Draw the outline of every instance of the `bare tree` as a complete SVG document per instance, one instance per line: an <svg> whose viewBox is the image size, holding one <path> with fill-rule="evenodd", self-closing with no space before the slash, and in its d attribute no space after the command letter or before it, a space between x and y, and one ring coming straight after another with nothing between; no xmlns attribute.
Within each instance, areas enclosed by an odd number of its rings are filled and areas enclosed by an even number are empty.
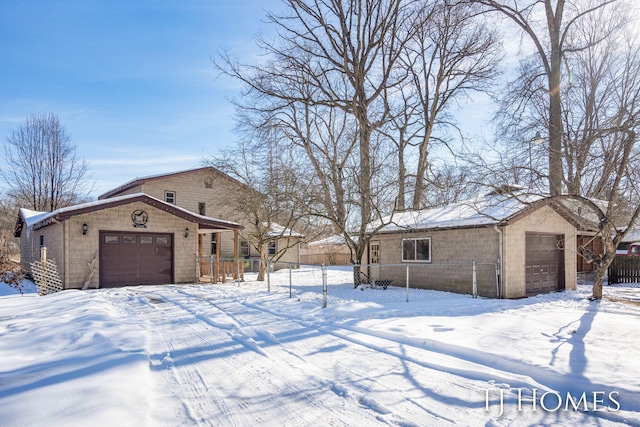
<svg viewBox="0 0 640 427"><path fill-rule="evenodd" d="M488 10L498 12L516 24L533 44L540 71L528 74L528 92L533 93L543 90L546 95L546 127L548 131L548 142L549 192L553 196L562 194L563 165L562 160L563 118L561 85L563 76L562 69L567 53L583 50L607 38L618 22L613 20L608 28L599 34L597 40L591 40L586 44L576 44L577 39L572 36L574 29L583 21L596 12L616 2L618 0L596 1L546 0L532 0L527 2L492 0L469 0L484 5Z"/></svg>
<svg viewBox="0 0 640 427"><path fill-rule="evenodd" d="M359 237L352 241L355 261L361 260L369 238L367 225L380 215L374 200L376 181L382 179L377 169L384 166L374 155L389 152L375 142L374 131L380 128L388 117L389 111L383 96L386 90L400 83L406 74L398 71L399 56L412 27L415 1L381 0L285 0L287 14L279 15L269 14L268 19L279 30L276 41L261 40L259 44L269 59L262 65L243 65L226 55L222 56L221 71L244 82L249 89L245 95L254 102L244 108L260 110L263 126L281 127L283 136L295 138L292 142L306 153L321 153L307 156L322 194L321 200L326 204L327 215L337 229L346 232L350 218L357 216L354 233ZM329 167L332 174L325 174L326 167L316 162L320 157L332 158L338 161ZM320 152L327 143L346 147L347 157L343 151ZM322 142L311 138L325 138Z"/></svg>
<svg viewBox="0 0 640 427"><path fill-rule="evenodd" d="M409 146L415 146L418 158L412 162L414 173L410 175L413 179L414 187L411 207L416 210L424 207L432 160L429 152L437 145L448 144L441 130L439 138L436 134L438 127L455 126L448 112L452 105L463 100L473 92L484 92L490 90L492 79L498 75L498 63L502 56L496 30L477 18L478 8L445 0L424 2L418 14L418 19L410 42L405 44L401 61L409 75L407 81L401 88L401 97L390 92L391 106L394 98L398 99L394 120L390 122L388 134L398 133L397 143L399 155L412 151ZM401 164L399 181L405 179L405 159L400 159ZM403 206L403 192L399 205Z"/></svg>
<svg viewBox="0 0 640 427"><path fill-rule="evenodd" d="M76 155L76 148L55 114L51 113L30 114L24 122L8 135L3 155L5 163L0 172L8 187L7 195L17 204L38 211L52 211L58 208L68 206L86 199L91 188L87 164Z"/></svg>
<svg viewBox="0 0 640 427"><path fill-rule="evenodd" d="M318 233L305 219L308 215L305 209L306 205L301 203L296 193L305 193L303 175L291 167L294 163L289 160L286 153L280 154L273 152L278 148L262 141L241 141L236 146L228 148L215 158L209 159L207 162L247 185L247 189L226 196L235 215L245 227L241 234L256 250L261 260L257 280L264 281L267 263L277 261L291 248L299 244L301 237L308 235L311 239ZM274 252L270 254L270 248L275 248Z"/></svg>

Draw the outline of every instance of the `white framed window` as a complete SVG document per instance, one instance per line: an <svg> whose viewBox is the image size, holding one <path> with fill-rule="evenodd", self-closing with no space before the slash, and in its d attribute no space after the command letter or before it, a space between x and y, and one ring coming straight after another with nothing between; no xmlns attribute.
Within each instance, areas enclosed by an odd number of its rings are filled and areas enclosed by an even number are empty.
<svg viewBox="0 0 640 427"><path fill-rule="evenodd" d="M268 243L268 255L271 256L275 256L277 252L277 246L275 241L272 241Z"/></svg>
<svg viewBox="0 0 640 427"><path fill-rule="evenodd" d="M425 238L420 238L402 239L402 262L431 262L431 240L430 236Z"/></svg>
<svg viewBox="0 0 640 427"><path fill-rule="evenodd" d="M378 242L371 242L370 247L370 264L379 264L380 262L380 243Z"/></svg>
<svg viewBox="0 0 640 427"><path fill-rule="evenodd" d="M175 204L176 202L176 195L175 191L165 191L165 201L166 203Z"/></svg>
<svg viewBox="0 0 640 427"><path fill-rule="evenodd" d="M245 258L249 258L250 254L249 243L248 241L243 239L244 240L240 240L240 256Z"/></svg>

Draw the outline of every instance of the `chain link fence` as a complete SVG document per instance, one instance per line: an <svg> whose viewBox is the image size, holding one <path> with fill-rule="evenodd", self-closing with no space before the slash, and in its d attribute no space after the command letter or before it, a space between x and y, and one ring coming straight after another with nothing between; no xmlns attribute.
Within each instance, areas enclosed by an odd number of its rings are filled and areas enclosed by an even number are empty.
<svg viewBox="0 0 640 427"><path fill-rule="evenodd" d="M288 293L290 298L296 298L302 301L313 301L325 307L332 305L340 305L355 301L386 303L437 300L459 297L464 294L474 297L498 297L498 273L497 264L468 262L464 263L432 264L383 264L338 266L304 265L282 262L268 262L264 282L256 282L257 273L244 272L244 282L261 283L268 292Z"/></svg>

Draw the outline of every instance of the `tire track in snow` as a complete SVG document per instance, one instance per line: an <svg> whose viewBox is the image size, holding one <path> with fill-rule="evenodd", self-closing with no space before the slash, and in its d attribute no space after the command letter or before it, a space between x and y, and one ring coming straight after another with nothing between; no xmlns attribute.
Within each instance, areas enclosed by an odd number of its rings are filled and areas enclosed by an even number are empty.
<svg viewBox="0 0 640 427"><path fill-rule="evenodd" d="M254 339L241 331L248 323L238 321L228 308L221 308L210 301L184 291L172 292L161 290L151 294L147 291L145 295L164 300L167 304L154 304L153 308L163 313L171 312L170 318L182 318L182 323L196 336L200 347L211 350L204 359L216 358L223 360L239 374L247 378L245 382L262 391L261 399L270 399L274 396L287 399L304 400L309 408L304 414L277 412L279 421L288 425L310 425L316 423L307 418L323 414L323 422L327 421L325 414L333 412L327 425L348 425L351 416L348 410L346 414L335 414L335 405L328 405L316 396L319 390L329 390L330 384L318 377L310 376L306 365L300 368L299 363L291 363L279 368L287 373L272 372L262 364L247 360L246 354L259 354L269 360L268 353L257 344ZM209 411L205 406L209 400L205 397L213 390L218 394L228 394L228 389L235 385L227 381L223 389L207 382L206 379L216 378L216 372L207 367L207 360L189 361L180 352L179 347L188 348L192 343L182 343L179 337L167 337L173 347L171 369L181 380L183 387L193 387L194 391L188 397L192 417L202 425L216 425L225 424L220 422L210 423L206 421ZM273 421L273 415L256 415L256 419L246 420L241 412L249 410L241 407L243 403L234 404L228 401L227 406L234 406L230 413L225 414L226 425L245 425ZM220 351L219 339L227 337L252 351ZM287 382L292 371L298 371L305 380L294 385ZM268 332L263 331L258 334L271 340L276 338ZM175 292L190 300L187 304L182 302ZM373 415L369 417L358 414L359 419L375 419ZM221 315L225 318L221 321L211 319ZM231 379L238 375L230 375Z"/></svg>

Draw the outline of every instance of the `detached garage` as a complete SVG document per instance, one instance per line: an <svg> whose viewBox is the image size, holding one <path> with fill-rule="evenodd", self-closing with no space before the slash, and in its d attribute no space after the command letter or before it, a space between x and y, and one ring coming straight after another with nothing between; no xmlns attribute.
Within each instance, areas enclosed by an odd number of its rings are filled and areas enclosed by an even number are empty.
<svg viewBox="0 0 640 427"><path fill-rule="evenodd" d="M369 227L377 232L368 245L368 264L381 264L370 270L370 279L388 279L400 265L411 272L409 286L420 288L471 294L473 281L472 262L480 266L477 272L477 291L480 296L494 298L519 298L544 293L576 288L576 228L569 220L564 206L555 202L553 198L531 193L516 187L506 187L476 198L441 207L416 211L402 211Z"/></svg>
<svg viewBox="0 0 640 427"><path fill-rule="evenodd" d="M197 270L198 234L218 232L233 234L234 250L237 255L239 224L199 215L142 193L138 193L60 209L53 212L36 212L21 208L16 224L15 235L21 239L21 266L28 271L32 262L40 259L40 247L47 247L47 259L56 263L64 289L80 289L88 279L90 288L197 282L200 277ZM91 264L95 266L92 274Z"/></svg>

